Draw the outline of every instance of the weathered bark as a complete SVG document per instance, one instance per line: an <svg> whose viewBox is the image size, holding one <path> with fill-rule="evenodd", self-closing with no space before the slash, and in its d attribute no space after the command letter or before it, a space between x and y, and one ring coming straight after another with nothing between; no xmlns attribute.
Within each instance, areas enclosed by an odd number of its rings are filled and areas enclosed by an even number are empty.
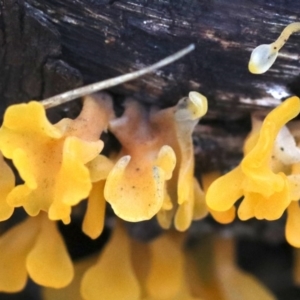
<svg viewBox="0 0 300 300"><path fill-rule="evenodd" d="M258 1L201 1L191 0L167 1L125 0L121 1L89 0L3 0L1 19L1 95L10 102L34 98L42 98L66 88L79 84L80 74L63 63L65 62L74 67L82 74L85 82L92 82L128 72L145 66L191 43L195 43L197 47L196 51L180 61L140 80L115 88L115 93L132 95L147 103L155 103L163 106L173 104L182 96L192 89L201 91L209 97L212 117L220 114L220 108L230 108L234 105L235 109L244 112L245 106L258 105L272 106L276 104L282 96L297 89L298 75L298 55L297 38L292 37L275 66L266 75L256 76L247 72L247 64L251 50L258 44L273 41L278 35L285 25L297 19L300 9L300 3L280 0ZM49 72L57 77L50 82L56 86L49 87ZM235 118L237 113L231 113ZM56 62L53 66L53 58Z"/></svg>

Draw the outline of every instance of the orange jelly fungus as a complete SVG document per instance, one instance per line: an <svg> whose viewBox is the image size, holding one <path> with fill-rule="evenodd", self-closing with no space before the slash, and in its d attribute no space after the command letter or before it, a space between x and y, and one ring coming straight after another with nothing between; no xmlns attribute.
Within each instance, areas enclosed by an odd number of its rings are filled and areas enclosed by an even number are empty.
<svg viewBox="0 0 300 300"><path fill-rule="evenodd" d="M119 217L125 220L135 222L149 219L158 213L158 220L164 228L169 228L174 217L176 229L183 231L187 229L193 219L204 217L203 207L205 207L203 194L197 182L193 177L194 167L193 145L191 135L194 128L200 119L207 111L207 99L199 93L191 92L188 97L184 98L175 106L167 109L159 110L155 108L148 110L137 102L129 99L126 103L125 112L122 117L111 122L109 128L121 143L122 149L117 162L108 176L105 186L105 197Z"/></svg>
<svg viewBox="0 0 300 300"><path fill-rule="evenodd" d="M45 213L41 213L40 215L30 218L15 226L0 237L0 291L9 292L16 292L22 290L26 284L28 275L35 282L39 285L56 288L62 288L70 283L74 274L72 262L68 254L63 240L56 226L56 222L50 221Z"/></svg>
<svg viewBox="0 0 300 300"><path fill-rule="evenodd" d="M85 164L96 158L103 147L103 142L99 140L100 135L107 127L109 118L112 114L112 106L110 98L101 94L91 97L85 97L82 112L75 120L64 119L53 126L47 119L44 107L38 102L32 102L10 106L5 113L3 124L0 130L0 148L4 156L12 160L24 182L13 189L7 197L7 203L13 207L23 207L30 216L36 216L41 210L48 212L50 220L62 220L66 223L70 222L71 206L75 205L88 196L92 187L89 171Z"/></svg>
<svg viewBox="0 0 300 300"><path fill-rule="evenodd" d="M255 133L255 137L250 139L246 145L244 158L239 166L223 176L217 179L209 188L206 196L207 205L212 209L216 211L225 211L230 209L238 199L245 196L238 209L238 215L240 219L245 220L253 217L260 219L274 220L280 217L291 202L293 200L291 196L296 192L297 187L291 183L288 176L283 171L275 172L272 168L272 157L277 136L284 125L300 113L300 101L298 97L291 97L285 101L268 114L262 124L259 134Z"/></svg>
<svg viewBox="0 0 300 300"><path fill-rule="evenodd" d="M136 222L152 218L158 211L163 204L165 189L165 181L170 179L176 162L175 152L168 146L164 138L168 133L167 128L162 128L152 121L152 114L147 112L145 108L136 101L127 100L126 104L125 111L122 117L111 122L109 128L121 143L122 147L118 160L107 178L104 192L105 198L111 205L116 214L121 218L128 221Z"/></svg>

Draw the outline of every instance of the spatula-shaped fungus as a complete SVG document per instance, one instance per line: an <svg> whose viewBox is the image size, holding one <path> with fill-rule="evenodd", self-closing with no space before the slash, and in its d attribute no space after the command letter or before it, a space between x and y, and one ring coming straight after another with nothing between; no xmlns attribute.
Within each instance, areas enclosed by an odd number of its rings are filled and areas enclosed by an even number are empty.
<svg viewBox="0 0 300 300"><path fill-rule="evenodd" d="M290 23L283 31L276 41L270 44L264 44L260 45L253 50L251 54L250 60L248 66L249 71L254 74L261 74L266 72L272 66L276 59L280 50L284 45L288 39L290 35L296 32L300 31L300 22Z"/></svg>

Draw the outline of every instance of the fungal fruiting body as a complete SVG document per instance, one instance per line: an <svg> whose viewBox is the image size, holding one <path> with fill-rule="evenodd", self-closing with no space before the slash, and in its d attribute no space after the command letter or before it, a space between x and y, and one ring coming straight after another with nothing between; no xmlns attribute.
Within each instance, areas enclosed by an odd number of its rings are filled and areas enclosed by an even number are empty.
<svg viewBox="0 0 300 300"><path fill-rule="evenodd" d="M167 192L166 197L171 200L172 206L162 207L158 215L158 220L163 228L169 228L174 217L174 224L177 230L183 231L187 229L193 220L203 218L207 212L205 206L204 194L197 181L194 177L194 157L192 137L192 133L200 118L206 114L207 110L207 98L196 92L190 92L188 97L181 99L175 107L167 109L158 113L155 118L159 123L159 118L166 120L168 115L171 126L169 126L167 141L174 150L176 155L177 161L173 176L167 184Z"/></svg>
<svg viewBox="0 0 300 300"><path fill-rule="evenodd" d="M97 262L84 273L81 285L81 292L84 299L94 300L99 299L116 300L114 299L137 300L180 300L184 299L189 300L200 300L192 295L187 279L187 271L185 257L182 249L184 238L173 233L169 234L165 234L148 244L142 244L130 238L120 224L118 224L111 239L100 256Z"/></svg>
<svg viewBox="0 0 300 300"><path fill-rule="evenodd" d="M95 300L101 299L112 300L118 299L131 300L139 300L141 295L141 290L137 278L134 273L133 267L130 261L130 252L131 250L130 241L123 227L120 224L116 226L113 236L101 254L97 262L90 268L86 272L83 277L81 285L81 293L84 299Z"/></svg>
<svg viewBox="0 0 300 300"><path fill-rule="evenodd" d="M56 226L56 222L50 221L45 213L41 213L39 216L29 218L12 228L0 237L0 291L11 292L16 292L22 290L25 286L29 275L32 280L40 285L55 288L62 288L70 283L74 274L72 262L68 254L63 240Z"/></svg>
<svg viewBox="0 0 300 300"><path fill-rule="evenodd" d="M235 247L233 238L214 235L207 236L202 243L198 243L188 248L184 247L187 235L172 230L164 233L155 239L147 243L142 243L131 238L126 231L122 223L118 222L110 239L96 262L88 259L88 265L80 271L83 277L80 288L82 297L89 300L103 299L112 300L118 299L157 300L196 300L205 299L209 300L222 299L232 300L237 299L255 299L274 300L275 298L269 290L261 284L252 276L241 270L235 263ZM66 300L70 300L75 296L71 294Z"/></svg>
<svg viewBox="0 0 300 300"><path fill-rule="evenodd" d="M177 199L178 207L175 216L175 226L178 230L183 231L189 228L192 220L195 219L203 218L206 214L203 204L205 203L202 191L196 179L194 179L194 156L192 136L193 131L202 116L203 117L207 112L208 106L206 97L199 93L195 92L190 92L188 98L180 100L177 106L175 114L176 134L180 152L179 156L180 158L178 165Z"/></svg>
<svg viewBox="0 0 300 300"><path fill-rule="evenodd" d="M35 216L41 211L47 211L51 220L62 220L66 223L70 222L71 207L88 196L92 186L89 171L85 164L97 157L103 147L103 143L99 138L100 134L107 126L107 112L110 108L106 106L107 101L93 97L87 97L82 111L79 117L75 120L65 119L54 125L47 120L44 107L38 102L10 106L4 116L3 124L0 130L0 148L4 156L12 160L25 183L14 187L7 197L7 203L12 207L23 207L30 216Z"/></svg>
<svg viewBox="0 0 300 300"><path fill-rule="evenodd" d="M121 117L110 121L109 129L117 138L122 146L115 163L107 177L104 188L104 197L111 205L115 213L122 219L133 222L148 220L158 213L158 219L163 227L169 227L174 217L177 230L186 230L190 225L192 220L204 217L206 213L204 195L198 183L194 178L194 161L192 137L193 130L199 120L207 111L207 99L199 93L191 92L189 96L180 100L176 106L167 109L159 110L155 108L148 110L136 101L128 99L125 104L125 111Z"/></svg>
<svg viewBox="0 0 300 300"><path fill-rule="evenodd" d="M131 100L127 100L124 115L120 118L110 122L109 130L118 138L122 146L119 158L107 178L104 191L105 198L111 205L117 215L124 220L135 222L150 219L156 214L163 204L165 188L165 181L170 179L176 162L176 158L173 150L170 146L166 145L163 138L165 134L161 128L157 128L152 122L148 111L136 101Z"/></svg>
<svg viewBox="0 0 300 300"><path fill-rule="evenodd" d="M111 98L105 94L100 94L84 97L82 111L76 119L64 119L53 125L46 117L45 109L69 101L79 95L117 84L121 80L130 80L175 60L192 50L194 46L190 47L146 69L101 83L65 93L40 102L32 101L26 104L13 105L7 109L0 132L0 148L3 157L12 161L24 183L15 186L14 174L1 156L0 164L2 171L0 178L0 221L11 217L16 206L24 208L29 217L3 234L0 238L0 291L15 292L24 288L28 277L41 286L58 289L68 286L74 277L73 265L57 226L57 220L68 224L71 220L71 209L87 198L87 209L83 213L80 206L78 210L83 216L82 231L92 239L99 237L104 229L106 201L110 204L117 216L127 221L136 222L151 219L155 214L163 227L171 227L173 221L177 231L187 230L193 220L203 218L207 213L204 193L194 176L194 159L192 133L199 120L207 111L207 98L196 92L191 92L188 97L181 99L176 106L161 110L155 107L148 109L134 100L127 100L124 114L117 119L114 114ZM129 237L121 222L117 221L112 237L96 262L86 270L81 283L81 294L84 299L173 300L197 300L201 297L193 294L187 279L186 257L183 250L184 236L174 232L164 234L147 245L142 245ZM101 154L104 144L99 136L108 129L120 141L121 149L117 155L107 157ZM145 260L150 262L144 267L140 267Z"/></svg>
<svg viewBox="0 0 300 300"><path fill-rule="evenodd" d="M217 211L224 211L232 207L239 198L244 197L238 209L238 215L241 220L246 220L253 217L260 219L275 220L281 217L284 211L288 208L288 219L286 229L286 238L292 245L300 247L300 235L296 234L299 224L297 217L299 214L298 202L300 194L298 184L300 178L300 174L298 166L300 161L300 151L293 137L285 124L299 114L300 110L300 100L296 97L291 97L284 102L269 113L261 125L255 125L253 130L245 144L245 155L240 165L214 182L212 184L208 190L206 200L209 207ZM224 191L220 195L219 190Z"/></svg>
<svg viewBox="0 0 300 300"><path fill-rule="evenodd" d="M125 100L125 109L121 117L115 118L111 98L105 94L85 96L82 111L76 119L63 119L56 124L51 124L46 117L45 108L52 107L80 96L136 78L178 59L193 49L192 45L148 68L64 93L41 102L32 102L12 106L7 109L0 132L0 150L4 158L11 159L24 183L16 186L14 175L2 157L0 161L2 172L0 178L0 221L10 218L15 207L23 207L29 216L26 220L4 233L0 238L0 291L17 292L25 286L28 276L39 285L57 289L68 287L74 276L73 265L55 221L71 222L71 209L84 199L88 199L85 212L79 205L79 214L83 216L82 231L92 239L98 238L102 233L105 222L106 201L110 204L116 217L131 222L139 222L156 217L162 228L169 229L173 224L177 231L186 231L193 221L205 217L208 212L220 223L231 223L235 217L236 209L234 204L239 198L244 197L238 209L238 218L245 220L252 218L272 220L278 219L287 208L286 237L289 243L300 248L300 209L298 203L300 196L300 152L294 129L284 126L300 112L300 99L293 96L268 114L264 121L259 118L253 118L253 129L244 146L244 158L239 166L221 177L219 171L202 175L202 189L194 175L195 167L192 134L201 117L206 114L208 105L206 97L197 92L191 92L176 105L167 109L149 108L132 99ZM205 242L195 251L187 251L184 246L187 235L172 230L163 233L148 243L140 243L129 236L122 220L108 223L113 233L97 260L93 258L86 264L71 286L78 290L48 299L79 299L80 295L86 300L102 299L109 300L198 300L204 297L208 300L223 299L260 299L273 300L274 296L247 274L241 271L234 263L233 239L213 238L213 242ZM265 72L274 61L286 38L300 26L298 22L287 27L278 40L270 46L263 45L254 50L248 68L255 73ZM107 157L101 153L104 144L100 137L106 130L110 131L120 143L120 152Z"/></svg>
<svg viewBox="0 0 300 300"><path fill-rule="evenodd" d="M300 22L290 24L283 30L281 34L276 41L270 44L266 44L260 45L253 50L251 54L250 60L248 66L249 71L254 74L261 74L266 72L272 66L276 59L280 50L284 45L290 35L296 32L300 31Z"/></svg>

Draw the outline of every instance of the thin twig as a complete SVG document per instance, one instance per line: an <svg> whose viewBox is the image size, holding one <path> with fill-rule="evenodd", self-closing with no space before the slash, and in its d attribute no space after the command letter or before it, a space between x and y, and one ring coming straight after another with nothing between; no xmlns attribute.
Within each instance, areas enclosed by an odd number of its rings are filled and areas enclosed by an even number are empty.
<svg viewBox="0 0 300 300"><path fill-rule="evenodd" d="M57 106L83 96L94 93L98 91L112 87L135 79L165 66L181 58L187 54L195 49L194 43L172 55L152 65L140 70L113 78L103 81L95 83L82 87L60 94L41 101L45 108L46 109Z"/></svg>

